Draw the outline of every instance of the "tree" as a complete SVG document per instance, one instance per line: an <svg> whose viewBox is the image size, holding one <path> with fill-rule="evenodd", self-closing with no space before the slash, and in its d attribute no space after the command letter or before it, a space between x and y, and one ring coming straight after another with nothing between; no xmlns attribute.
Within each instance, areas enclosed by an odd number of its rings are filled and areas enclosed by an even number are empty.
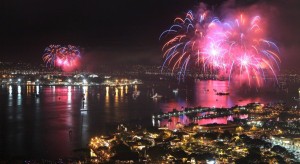
<svg viewBox="0 0 300 164"><path fill-rule="evenodd" d="M248 154L246 157L243 157L237 160L236 159L236 164L249 164L258 163L262 163L261 156L261 152L259 148L257 147L250 147L248 150L249 153Z"/></svg>
<svg viewBox="0 0 300 164"><path fill-rule="evenodd" d="M220 136L221 139L231 140L232 136L232 134L227 130L225 130L224 133L223 132Z"/></svg>
<svg viewBox="0 0 300 164"><path fill-rule="evenodd" d="M149 148L147 151L147 153L152 161L159 161L163 159L163 155L167 154L167 152L168 152L166 147L165 146L161 146L157 145L159 146L154 146Z"/></svg>
<svg viewBox="0 0 300 164"><path fill-rule="evenodd" d="M126 145L122 142L121 143L113 147L112 149L115 153L115 155L110 159L113 161L118 161L116 160L125 161L130 161L130 160L134 161L138 161L139 157L138 153L137 152L133 152L130 148L130 147Z"/></svg>
<svg viewBox="0 0 300 164"><path fill-rule="evenodd" d="M285 155L289 154L289 153L286 148L283 147L278 145L274 145L276 146L272 146L274 147L270 150L280 154Z"/></svg>

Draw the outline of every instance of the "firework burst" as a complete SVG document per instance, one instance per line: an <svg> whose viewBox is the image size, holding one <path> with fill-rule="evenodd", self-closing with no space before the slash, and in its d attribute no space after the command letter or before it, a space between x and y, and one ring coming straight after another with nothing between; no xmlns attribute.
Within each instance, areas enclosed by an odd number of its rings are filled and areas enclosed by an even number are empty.
<svg viewBox="0 0 300 164"><path fill-rule="evenodd" d="M78 66L80 57L80 51L78 48L78 47L70 45L66 46L56 45L51 45L47 47L46 46L43 56L43 60L46 64L47 66L54 67L60 67L64 70L71 70L76 67Z"/></svg>
<svg viewBox="0 0 300 164"><path fill-rule="evenodd" d="M179 77L180 78L184 77L186 70L188 65L194 61L200 61L200 53L203 46L203 42L206 35L208 29L214 26L215 23L219 22L218 18L211 17L209 12L201 8L198 13L194 14L190 11L186 14L184 18L179 17L174 20L174 24L167 30L162 33L160 37L160 41L164 36L172 36L171 39L167 40L165 44L163 45L162 50L164 52L163 56L165 59L162 69L167 65L172 65L172 72L178 69ZM200 64L196 62L195 64Z"/></svg>
<svg viewBox="0 0 300 164"><path fill-rule="evenodd" d="M180 18L176 18L173 25L167 30L162 33L160 37L167 35L172 36L163 46L163 56L165 60L163 64L163 69L166 65L171 67L173 72L176 68L180 78L184 77L186 69L190 63L194 63L195 66L199 66L200 70L205 72L209 70L210 71L218 72L218 75L223 76L243 82L246 80L249 85L256 84L260 87L266 78L272 76L276 79L276 73L279 69L279 64L281 61L279 55L279 49L276 44L266 39L264 29L261 25L261 17L257 16L251 17L243 14L221 21L217 18L212 16L208 11L203 10L194 15L190 10L186 15L184 19Z"/></svg>

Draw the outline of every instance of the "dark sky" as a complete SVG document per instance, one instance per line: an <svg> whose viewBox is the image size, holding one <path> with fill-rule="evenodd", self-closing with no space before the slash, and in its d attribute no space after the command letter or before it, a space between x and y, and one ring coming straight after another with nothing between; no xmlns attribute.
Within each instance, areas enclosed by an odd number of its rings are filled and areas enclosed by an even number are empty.
<svg viewBox="0 0 300 164"><path fill-rule="evenodd" d="M84 48L83 56L85 61L91 65L112 64L159 64L162 62L160 49L162 44L158 39L160 33L170 26L174 18L178 16L182 16L187 10L196 8L199 4L198 0L93 0L27 0L25 1L15 0L0 1L0 48L0 61L24 61L38 64L42 62L41 58L44 48L50 44L60 44L64 45L71 44ZM270 18L272 25L270 30L272 34L271 38L275 40L282 50L283 59L285 60L284 67L297 69L300 61L300 39L299 41L300 17L300 1L296 0L266 0L262 1L254 0L229 0L229 2L235 4L234 7L249 7L254 5L263 6L267 12L271 12L275 11ZM214 10L219 11L228 1L224 0L205 0Z"/></svg>

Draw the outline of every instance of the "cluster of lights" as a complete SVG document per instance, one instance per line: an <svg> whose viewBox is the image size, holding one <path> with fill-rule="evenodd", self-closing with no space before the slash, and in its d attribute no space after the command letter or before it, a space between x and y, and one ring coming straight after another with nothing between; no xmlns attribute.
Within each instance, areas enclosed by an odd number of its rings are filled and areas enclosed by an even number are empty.
<svg viewBox="0 0 300 164"><path fill-rule="evenodd" d="M89 145L92 151L90 152L93 152L93 156L98 157L100 162L102 161L105 162L103 161L108 161L111 156L110 149L110 145L108 141L107 143L107 141L103 139L98 137L93 137L95 138L92 138Z"/></svg>
<svg viewBox="0 0 300 164"><path fill-rule="evenodd" d="M91 139L90 146L91 147L94 149L96 149L100 147L109 147L110 145L108 142L103 139L98 137L95 137Z"/></svg>

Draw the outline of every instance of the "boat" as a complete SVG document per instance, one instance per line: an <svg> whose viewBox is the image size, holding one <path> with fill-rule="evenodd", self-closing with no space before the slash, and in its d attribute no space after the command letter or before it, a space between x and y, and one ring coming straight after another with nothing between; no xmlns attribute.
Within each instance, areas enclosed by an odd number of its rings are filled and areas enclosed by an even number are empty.
<svg viewBox="0 0 300 164"><path fill-rule="evenodd" d="M140 95L140 91L134 91L132 95L133 99L135 99Z"/></svg>
<svg viewBox="0 0 300 164"><path fill-rule="evenodd" d="M221 96L225 95L229 95L229 92L217 92L216 94Z"/></svg>
<svg viewBox="0 0 300 164"><path fill-rule="evenodd" d="M154 98L161 98L163 96L156 93L155 95L150 98L156 99Z"/></svg>
<svg viewBox="0 0 300 164"><path fill-rule="evenodd" d="M179 90L178 87L177 89L173 89L173 93L177 94Z"/></svg>

